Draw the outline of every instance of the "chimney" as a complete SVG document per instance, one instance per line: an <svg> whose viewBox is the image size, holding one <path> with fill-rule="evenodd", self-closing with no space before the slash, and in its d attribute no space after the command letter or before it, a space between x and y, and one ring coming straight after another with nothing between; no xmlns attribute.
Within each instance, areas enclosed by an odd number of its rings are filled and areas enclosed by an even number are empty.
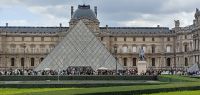
<svg viewBox="0 0 200 95"><path fill-rule="evenodd" d="M60 27L62 27L62 23L60 23Z"/></svg>
<svg viewBox="0 0 200 95"><path fill-rule="evenodd" d="M175 27L180 27L180 21L178 20L173 21L175 22Z"/></svg>
<svg viewBox="0 0 200 95"><path fill-rule="evenodd" d="M74 11L74 9L72 5L71 7L71 18L72 18Z"/></svg>
<svg viewBox="0 0 200 95"><path fill-rule="evenodd" d="M6 23L6 27L8 27L8 23Z"/></svg>
<svg viewBox="0 0 200 95"><path fill-rule="evenodd" d="M108 30L108 25L106 25L106 29Z"/></svg>
<svg viewBox="0 0 200 95"><path fill-rule="evenodd" d="M97 18L97 6L94 7L94 11L95 13Z"/></svg>

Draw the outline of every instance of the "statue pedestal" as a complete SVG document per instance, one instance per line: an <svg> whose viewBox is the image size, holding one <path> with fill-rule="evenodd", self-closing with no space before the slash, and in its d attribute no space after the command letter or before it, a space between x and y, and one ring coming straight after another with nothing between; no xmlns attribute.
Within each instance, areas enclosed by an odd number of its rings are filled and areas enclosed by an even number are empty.
<svg viewBox="0 0 200 95"><path fill-rule="evenodd" d="M142 73L146 73L147 69L147 62L145 61L138 61L137 65L138 75L141 75Z"/></svg>

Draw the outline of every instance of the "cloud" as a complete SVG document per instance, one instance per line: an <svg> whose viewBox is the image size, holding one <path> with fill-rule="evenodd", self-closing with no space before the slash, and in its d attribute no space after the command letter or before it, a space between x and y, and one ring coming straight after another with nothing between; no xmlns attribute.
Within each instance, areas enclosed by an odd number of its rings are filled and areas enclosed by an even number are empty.
<svg viewBox="0 0 200 95"><path fill-rule="evenodd" d="M29 24L30 23L26 20L22 19L18 19L14 20L5 20L1 21L1 26L2 25L5 25L5 23L2 23L3 22L5 22L9 24L9 26L17 26L15 25L20 26L24 26Z"/></svg>
<svg viewBox="0 0 200 95"><path fill-rule="evenodd" d="M164 4L163 5L161 8L161 10L165 12L166 13L171 13L184 12L182 11L186 12L190 12L194 11L195 8L199 7L199 5L200 1L198 0L188 0L190 1L186 0L166 0L168 1Z"/></svg>
<svg viewBox="0 0 200 95"><path fill-rule="evenodd" d="M173 21L176 19L180 19L182 23L183 26L188 25L192 23L194 12L196 7L198 7L200 2L199 0L146 0L84 0L86 4L90 4L93 10L93 6L98 6L98 17L101 23L101 26L105 26L107 24L110 26L155 26L159 24L163 26L173 27L174 25ZM42 23L44 22L49 22L48 24L53 25L57 25L57 23L62 22L67 24L67 23L70 19L70 6L75 6L75 10L76 9L78 4L83 4L83 0L8 0L1 0L0 2L1 8L0 6L1 11L7 7L22 6L24 7L32 13L37 15L41 18L38 22L34 21L33 22L37 24L35 25L40 25L41 23L45 24L46 26L46 23Z"/></svg>

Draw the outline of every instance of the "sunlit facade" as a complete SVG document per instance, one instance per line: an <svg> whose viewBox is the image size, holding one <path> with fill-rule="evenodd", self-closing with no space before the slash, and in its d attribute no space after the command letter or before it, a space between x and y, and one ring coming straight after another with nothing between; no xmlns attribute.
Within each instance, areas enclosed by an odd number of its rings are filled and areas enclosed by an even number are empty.
<svg viewBox="0 0 200 95"><path fill-rule="evenodd" d="M79 5L78 9L75 12L73 6L71 9L71 19L69 22L69 27L63 27L60 23L60 27L11 27L7 24L0 27L0 68L3 69L30 68L32 69L38 66L46 57L64 38L71 29L72 29L81 19L84 23L102 43L113 56L117 58L117 60L124 68L131 69L136 68L139 58L139 50L143 47L145 54L145 59L148 64L148 68L157 69L170 69L174 68L181 69L185 69L194 64L199 62L200 58L199 59L200 54L199 50L200 44L199 38L200 32L200 12L197 8L195 15L194 24L184 27L180 27L180 23L179 20L175 21L175 27L171 29L167 27L162 27L158 25L157 27L109 27L108 25L104 27L100 27L100 22L97 17L97 7L94 8L94 12L89 5Z"/></svg>

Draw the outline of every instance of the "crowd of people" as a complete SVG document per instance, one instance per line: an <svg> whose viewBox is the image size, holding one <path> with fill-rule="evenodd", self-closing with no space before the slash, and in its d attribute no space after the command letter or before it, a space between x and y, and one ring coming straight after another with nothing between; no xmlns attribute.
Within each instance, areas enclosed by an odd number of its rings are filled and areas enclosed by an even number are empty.
<svg viewBox="0 0 200 95"><path fill-rule="evenodd" d="M70 67L65 70L47 70L35 71L31 69L27 69L23 70L22 69L18 69L12 70L14 69L4 70L0 70L0 76L3 75L28 75L26 76L30 75L34 76L35 75L39 76L46 75L59 75L57 74L61 75L138 75L137 70L138 69L133 69L119 70L118 69L117 74L116 74L116 70L99 70L93 71L91 67ZM200 71L191 73L186 72L188 71L182 70L162 70L148 69L146 72L141 74L142 75L153 75L170 74L174 74L185 75L190 74L188 75L193 75L195 74L200 75Z"/></svg>

